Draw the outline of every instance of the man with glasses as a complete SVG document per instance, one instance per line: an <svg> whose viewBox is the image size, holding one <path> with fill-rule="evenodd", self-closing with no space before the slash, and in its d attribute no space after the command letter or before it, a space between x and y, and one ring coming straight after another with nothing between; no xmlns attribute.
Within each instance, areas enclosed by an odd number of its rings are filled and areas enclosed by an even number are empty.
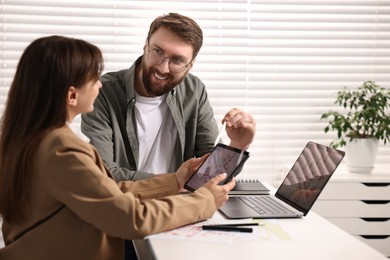
<svg viewBox="0 0 390 260"><path fill-rule="evenodd" d="M143 56L139 57L129 69L108 73L102 76L101 80L103 85L95 102L93 112L82 115L81 129L98 151L117 181L145 179L160 173L174 172L187 159L201 156L211 151L218 133L218 129L204 84L195 76L189 73L203 42L202 30L192 18L173 13L156 18L152 23L143 50ZM251 115L234 107L227 113L222 121L227 121L226 128L227 134L231 141L230 145L242 149L246 150L253 140L255 132L255 121Z"/></svg>

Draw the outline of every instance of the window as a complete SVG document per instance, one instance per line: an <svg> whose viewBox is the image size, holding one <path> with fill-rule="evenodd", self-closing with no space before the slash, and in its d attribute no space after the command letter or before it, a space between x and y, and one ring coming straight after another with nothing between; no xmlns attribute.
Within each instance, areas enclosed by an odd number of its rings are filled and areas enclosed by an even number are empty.
<svg viewBox="0 0 390 260"><path fill-rule="evenodd" d="M279 174L286 174L308 140L329 144L335 135L323 133L326 122L320 120L321 114L332 108L336 92L344 86L356 88L367 80L372 80L385 87L390 87L390 0L328 0L324 1L296 0L142 1L98 1L2 0L1 5L1 52L0 109L2 109L19 58L23 50L32 40L45 35L57 34L81 38L100 46L105 56L105 72L128 68L142 52L149 26L155 17L170 12L177 12L194 18L204 31L204 44L195 63L192 73L200 77L206 85L218 122L231 107L239 107L252 113L258 122L256 138L250 150L251 156L246 165L242 177L258 177L269 182ZM389 164L390 146L380 145L377 161L377 166Z"/></svg>

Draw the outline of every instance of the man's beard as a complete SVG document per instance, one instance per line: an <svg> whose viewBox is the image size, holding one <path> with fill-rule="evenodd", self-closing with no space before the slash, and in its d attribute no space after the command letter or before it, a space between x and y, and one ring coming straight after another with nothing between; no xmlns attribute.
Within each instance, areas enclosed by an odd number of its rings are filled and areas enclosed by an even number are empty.
<svg viewBox="0 0 390 260"><path fill-rule="evenodd" d="M155 78L155 74L154 76L156 70L152 67L148 68L144 61L142 61L142 78L144 87L149 96L154 97L161 96L169 92L182 81L185 76L185 73L182 77L175 80L174 74L170 73L168 75L168 81L163 85L152 85L151 81L152 77ZM165 77L168 74L164 74Z"/></svg>

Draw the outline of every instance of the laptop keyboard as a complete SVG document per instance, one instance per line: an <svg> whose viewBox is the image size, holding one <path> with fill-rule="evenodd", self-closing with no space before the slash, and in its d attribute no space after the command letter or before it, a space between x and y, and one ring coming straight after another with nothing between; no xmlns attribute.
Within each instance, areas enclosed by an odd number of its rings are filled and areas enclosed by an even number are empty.
<svg viewBox="0 0 390 260"><path fill-rule="evenodd" d="M278 203L271 196L261 195L259 196L249 196L237 197L253 209L258 213L265 216L267 215L280 214L292 213L293 212L289 209Z"/></svg>

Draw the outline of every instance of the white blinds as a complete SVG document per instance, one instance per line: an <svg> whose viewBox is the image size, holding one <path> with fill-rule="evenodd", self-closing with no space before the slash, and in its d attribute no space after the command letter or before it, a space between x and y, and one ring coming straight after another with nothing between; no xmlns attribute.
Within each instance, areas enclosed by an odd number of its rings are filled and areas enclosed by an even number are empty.
<svg viewBox="0 0 390 260"><path fill-rule="evenodd" d="M390 0L270 0L160 1L93 1L1 0L0 105L2 109L19 58L24 48L34 39L45 35L58 34L82 38L92 42L102 49L105 59L105 72L129 67L141 53L149 25L156 16L170 12L176 12L193 17L203 29L205 40L192 72L205 82L218 121L231 107L239 107L252 113L257 121L257 136L250 150L251 154L243 173L244 177L257 177L269 181L281 171L284 175L308 140L328 144L335 135L323 133L326 122L320 120L321 114L332 108L336 91L344 86L357 87L367 80L373 80L385 87L390 87ZM390 146L381 145L377 159L377 165L390 165Z"/></svg>

